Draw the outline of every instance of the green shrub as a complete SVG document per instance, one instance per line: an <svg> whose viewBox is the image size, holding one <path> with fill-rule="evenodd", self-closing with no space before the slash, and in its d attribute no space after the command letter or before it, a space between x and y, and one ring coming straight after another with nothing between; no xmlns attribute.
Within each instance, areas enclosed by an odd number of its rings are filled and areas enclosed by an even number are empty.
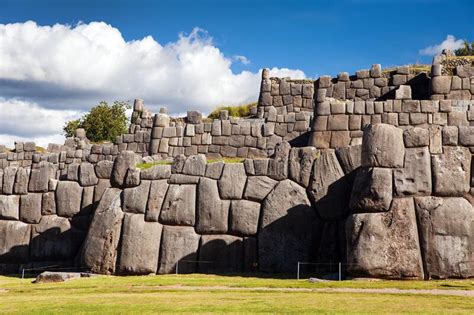
<svg viewBox="0 0 474 315"><path fill-rule="evenodd" d="M219 112L222 110L228 110L229 114L229 116L234 117L246 117L250 116L250 109L257 106L257 102L253 102L253 103L246 104L238 106L223 106L219 107L211 112L207 117L211 119L215 119L219 118Z"/></svg>

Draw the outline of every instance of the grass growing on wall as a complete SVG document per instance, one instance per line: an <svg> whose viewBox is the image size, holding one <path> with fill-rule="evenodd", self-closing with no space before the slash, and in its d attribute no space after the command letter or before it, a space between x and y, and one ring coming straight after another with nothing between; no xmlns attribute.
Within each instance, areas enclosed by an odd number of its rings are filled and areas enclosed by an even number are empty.
<svg viewBox="0 0 474 315"><path fill-rule="evenodd" d="M159 165L169 165L173 164L173 161L167 160L163 160L165 161L158 161L146 163L140 163L136 165L136 168L141 169L141 170L148 169L154 166ZM231 157L225 157L223 158L209 159L208 158L207 163L213 163L222 161L225 163L243 163L245 159L243 158L235 157L229 158Z"/></svg>
<svg viewBox="0 0 474 315"><path fill-rule="evenodd" d="M431 70L431 65L427 64L410 64L412 65L407 65L409 69L409 72L413 74L417 74L425 72L430 72ZM391 67L382 70L383 73L388 74L397 70L397 67Z"/></svg>
<svg viewBox="0 0 474 315"><path fill-rule="evenodd" d="M229 112L229 116L234 117L246 117L250 116L250 109L257 106L257 102L253 102L253 103L246 104L238 106L225 106L219 107L211 112L207 117L211 119L215 119L219 118L219 112L222 110L228 110Z"/></svg>
<svg viewBox="0 0 474 315"><path fill-rule="evenodd" d="M227 157L223 158L211 159L207 160L207 163L213 163L222 161L225 163L243 163L245 159L246 158L232 157L234 158Z"/></svg>
<svg viewBox="0 0 474 315"><path fill-rule="evenodd" d="M155 161L157 162L141 163L137 164L136 167L137 168L142 170L144 169L148 169L154 166L159 165L170 165L174 162L170 161Z"/></svg>

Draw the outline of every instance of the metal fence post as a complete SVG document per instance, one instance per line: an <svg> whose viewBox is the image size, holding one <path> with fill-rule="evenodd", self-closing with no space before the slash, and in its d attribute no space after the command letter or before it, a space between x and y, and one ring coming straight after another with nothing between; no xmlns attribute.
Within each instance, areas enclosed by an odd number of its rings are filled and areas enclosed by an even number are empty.
<svg viewBox="0 0 474 315"><path fill-rule="evenodd" d="M22 279L24 279L25 270L23 267L22 272Z"/></svg>
<svg viewBox="0 0 474 315"><path fill-rule="evenodd" d="M297 280L301 279L300 278L300 263L298 260L297 265Z"/></svg>
<svg viewBox="0 0 474 315"><path fill-rule="evenodd" d="M178 275L178 267L179 261L176 262L175 274Z"/></svg>
<svg viewBox="0 0 474 315"><path fill-rule="evenodd" d="M341 271L341 263L340 261L338 265L339 276L339 280L340 282L342 278Z"/></svg>

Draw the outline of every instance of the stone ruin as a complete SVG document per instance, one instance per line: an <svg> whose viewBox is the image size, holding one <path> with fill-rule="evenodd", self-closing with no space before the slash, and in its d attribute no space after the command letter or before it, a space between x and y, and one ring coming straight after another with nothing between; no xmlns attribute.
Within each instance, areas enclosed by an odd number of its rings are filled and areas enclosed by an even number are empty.
<svg viewBox="0 0 474 315"><path fill-rule="evenodd" d="M409 67L400 67L388 72L375 65L352 76L342 72L335 78L324 76L314 80L292 80L288 78L270 78L267 70L263 71L258 105L249 118L233 118L224 112L215 120L203 119L201 113L190 111L185 119L172 119L164 110L154 116L136 99L129 133L119 136L113 143L91 144L81 129L63 145L50 144L45 153L35 152L35 143L17 143L14 150L0 149L0 271L5 274L16 273L25 268L48 266L84 268L96 273L124 275L158 273L188 272L219 273L263 272L295 274L297 262L331 263L341 262L348 276L399 279L466 278L474 276L474 179L470 171L474 148L474 67L469 64L446 63L447 56L435 57L431 72L414 74ZM223 157L243 157L243 163L226 163L214 160ZM150 162L152 167L139 170L137 163Z"/></svg>

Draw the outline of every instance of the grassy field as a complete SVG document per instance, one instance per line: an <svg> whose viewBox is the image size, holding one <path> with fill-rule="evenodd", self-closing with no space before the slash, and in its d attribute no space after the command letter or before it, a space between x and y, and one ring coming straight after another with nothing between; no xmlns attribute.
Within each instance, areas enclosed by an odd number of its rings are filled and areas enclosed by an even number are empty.
<svg viewBox="0 0 474 315"><path fill-rule="evenodd" d="M416 295L412 294L346 293L303 291L294 288L318 289L325 288L389 288L414 289L474 290L474 280L453 281L354 281L311 283L304 280L272 279L250 277L199 275L167 275L163 276L117 277L98 277L77 279L62 283L44 284L33 284L31 279L21 279L13 277L0 277L0 313L63 313L67 312L84 313L154 313L158 312L183 313L313 313L317 312L332 313L472 313L474 306L474 298L428 294ZM270 291L265 288L282 288L277 291Z"/></svg>

